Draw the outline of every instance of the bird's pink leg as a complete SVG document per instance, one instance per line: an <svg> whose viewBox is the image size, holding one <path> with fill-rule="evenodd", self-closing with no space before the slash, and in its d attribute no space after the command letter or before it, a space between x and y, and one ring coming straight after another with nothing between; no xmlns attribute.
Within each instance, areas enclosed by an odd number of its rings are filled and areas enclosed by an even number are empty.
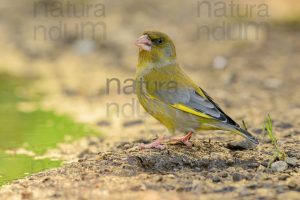
<svg viewBox="0 0 300 200"><path fill-rule="evenodd" d="M175 144L182 143L189 147L193 146L192 145L191 141L190 143L189 141L193 133L191 130L190 132L189 132L185 135L184 136L174 137L170 139L170 143Z"/></svg>
<svg viewBox="0 0 300 200"><path fill-rule="evenodd" d="M141 150L142 149L149 149L151 148L162 149L160 150L165 149L165 146L161 144L169 139L168 138L167 136L162 136L158 138L152 142L148 144L142 144L139 146Z"/></svg>

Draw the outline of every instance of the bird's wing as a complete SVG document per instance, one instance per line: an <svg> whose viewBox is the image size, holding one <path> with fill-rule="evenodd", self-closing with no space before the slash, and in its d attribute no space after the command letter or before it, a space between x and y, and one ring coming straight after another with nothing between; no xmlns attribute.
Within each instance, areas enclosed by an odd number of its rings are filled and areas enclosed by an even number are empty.
<svg viewBox="0 0 300 200"><path fill-rule="evenodd" d="M234 126L239 127L239 125L235 122L221 110L219 106L215 103L211 97L209 97L205 91L195 85L193 82L184 72L177 64L160 67L159 70L153 70L147 74L144 78L148 85L152 85L152 87L144 88L146 94L153 99L160 101L168 105L185 112L201 117L209 119L214 119L225 123ZM167 85L163 85L160 87L153 87L155 85L156 81L161 82L175 82L176 87L172 88L168 88Z"/></svg>
<svg viewBox="0 0 300 200"><path fill-rule="evenodd" d="M213 101L211 97L209 97L205 91L200 88L193 89L195 88L189 87L191 88L178 88L175 90L167 91L169 90L156 90L155 94L156 98L170 105L175 108L201 117L214 119L235 126L239 127L239 125L223 112L219 106Z"/></svg>

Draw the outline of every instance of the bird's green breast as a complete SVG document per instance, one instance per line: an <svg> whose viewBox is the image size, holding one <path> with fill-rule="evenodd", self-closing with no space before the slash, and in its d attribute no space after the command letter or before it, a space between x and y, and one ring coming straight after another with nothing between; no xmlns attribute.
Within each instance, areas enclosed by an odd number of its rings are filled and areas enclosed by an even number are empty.
<svg viewBox="0 0 300 200"><path fill-rule="evenodd" d="M136 80L136 91L139 101L146 111L163 124L171 131L173 130L175 125L173 118L175 114L172 113L172 109L169 105L157 100L157 91L171 91L177 89L177 85L176 76L171 76L172 72L177 68L171 65L167 65L159 68L146 68L145 70L137 71Z"/></svg>

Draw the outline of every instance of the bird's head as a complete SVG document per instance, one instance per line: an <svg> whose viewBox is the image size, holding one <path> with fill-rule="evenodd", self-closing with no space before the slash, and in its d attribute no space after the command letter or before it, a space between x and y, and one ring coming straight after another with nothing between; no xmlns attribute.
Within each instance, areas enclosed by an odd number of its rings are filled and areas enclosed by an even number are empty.
<svg viewBox="0 0 300 200"><path fill-rule="evenodd" d="M160 63L162 64L166 62L170 62L175 60L176 58L176 52L175 47L171 39L165 34L161 32L155 31L145 31L137 40L135 44L139 47L140 51L139 52L139 65L142 65L148 63Z"/></svg>

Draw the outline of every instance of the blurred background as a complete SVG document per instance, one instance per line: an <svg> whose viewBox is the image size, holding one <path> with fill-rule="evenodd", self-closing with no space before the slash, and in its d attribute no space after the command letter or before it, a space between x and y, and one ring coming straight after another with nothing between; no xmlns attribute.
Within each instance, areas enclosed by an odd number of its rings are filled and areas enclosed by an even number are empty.
<svg viewBox="0 0 300 200"><path fill-rule="evenodd" d="M299 128L300 42L300 3L296 0L257 0L229 1L221 0L209 1L195 0L185 1L175 0L171 1L105 0L79 0L75 1L53 0L1 1L0 8L0 167L0 185L14 179L48 168L61 165L62 161L75 158L67 155L76 155L76 149L87 143L64 147L62 152L57 150L60 144L73 142L85 136L94 136L114 141L131 140L152 137L163 132L163 128L140 108L131 86L134 79L138 50L134 43L144 30L157 30L167 33L173 40L177 49L178 61L191 77L217 101L226 112L240 123L243 118L254 132L260 128L266 114L270 113L278 127L292 124ZM235 137L227 134L223 138Z"/></svg>

